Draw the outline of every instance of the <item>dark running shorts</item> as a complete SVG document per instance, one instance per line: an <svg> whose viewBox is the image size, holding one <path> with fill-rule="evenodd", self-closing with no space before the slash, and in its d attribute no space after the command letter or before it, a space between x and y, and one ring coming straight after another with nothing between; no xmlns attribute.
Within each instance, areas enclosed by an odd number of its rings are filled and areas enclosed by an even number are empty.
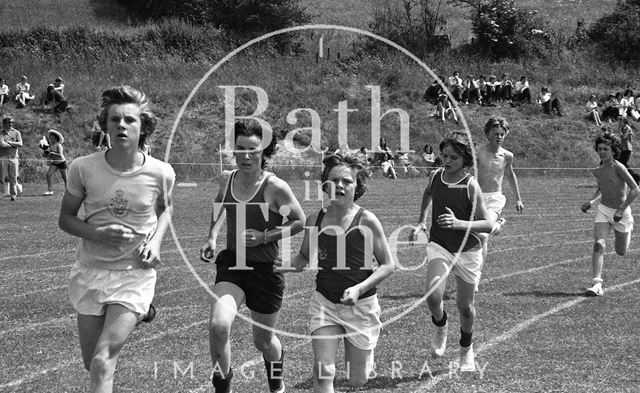
<svg viewBox="0 0 640 393"><path fill-rule="evenodd" d="M224 250L218 254L216 259L217 271L215 283L224 282L229 282L234 284L241 288L245 294L245 302L248 308L255 312L263 314L273 314L281 309L283 296L285 285L283 272L274 271L273 263L247 261L247 267L253 267L253 270L229 270L230 267L236 266L236 254L229 250Z"/></svg>
<svg viewBox="0 0 640 393"><path fill-rule="evenodd" d="M60 163L53 163L52 161L51 165L55 166L60 169L67 169L68 166L66 161L64 161Z"/></svg>

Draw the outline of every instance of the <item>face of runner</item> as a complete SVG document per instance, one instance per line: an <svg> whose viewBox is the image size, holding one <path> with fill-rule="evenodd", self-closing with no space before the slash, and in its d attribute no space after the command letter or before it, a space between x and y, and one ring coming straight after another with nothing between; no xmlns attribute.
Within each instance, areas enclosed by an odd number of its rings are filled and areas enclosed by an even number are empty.
<svg viewBox="0 0 640 393"><path fill-rule="evenodd" d="M495 126L491 128L487 137L490 143L498 145L500 145L503 143L506 136L506 132L505 131L502 127L499 126Z"/></svg>
<svg viewBox="0 0 640 393"><path fill-rule="evenodd" d="M603 162L612 162L614 158L613 157L613 152L610 146L600 143L597 147L597 152L600 158Z"/></svg>
<svg viewBox="0 0 640 393"><path fill-rule="evenodd" d="M235 150L234 155L238 169L242 171L255 171L261 169L262 159L262 152L261 148L262 142L260 138L254 135L250 136L241 136L243 135L237 137L235 144Z"/></svg>
<svg viewBox="0 0 640 393"><path fill-rule="evenodd" d="M335 190L335 199L331 203L347 207L353 203L357 184L355 169L341 165L333 168L329 173L327 180L332 183ZM328 191L332 189L332 185L326 188Z"/></svg>
<svg viewBox="0 0 640 393"><path fill-rule="evenodd" d="M125 104L115 104L110 107L108 112L106 126L107 124L107 131L111 139L111 143L114 148L118 147L127 148L133 147L137 148L141 130L141 120L140 116L141 110L137 104L131 103Z"/></svg>
<svg viewBox="0 0 640 393"><path fill-rule="evenodd" d="M462 156L457 153L450 145L444 147L441 153L441 157L445 171L446 175L454 176L458 174L463 170L464 164L464 160Z"/></svg>

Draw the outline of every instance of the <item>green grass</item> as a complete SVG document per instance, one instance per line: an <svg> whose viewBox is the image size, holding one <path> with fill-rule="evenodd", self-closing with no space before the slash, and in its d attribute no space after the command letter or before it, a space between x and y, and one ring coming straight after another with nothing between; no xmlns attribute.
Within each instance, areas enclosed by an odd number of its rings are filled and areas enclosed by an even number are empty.
<svg viewBox="0 0 640 393"><path fill-rule="evenodd" d="M640 364L634 348L639 337L635 300L640 294L638 257L640 252L633 239L630 251L626 257L605 255L605 296L598 299L584 298L580 295L589 281L593 215L580 213L579 205L592 194L594 181L584 170L571 177L519 177L525 209L524 214L516 214L511 193L504 212L507 222L501 235L492 239L477 300L478 313L474 337L478 363L485 368L481 377L479 372L463 375L449 374L449 362L457 361L458 318L452 284L445 306L452 318L448 346L444 359L434 362L427 353L432 329L424 303L384 329L376 351L378 377L369 382L365 391L372 392L537 392L544 391L637 392L637 370ZM20 393L46 391L54 393L87 391L88 375L82 368L73 311L67 299L66 282L77 240L56 228L59 192L52 198L39 197L45 186L27 183L24 196L14 203L0 199L3 209L11 207L11 215L4 221L3 249L0 264L5 279L0 286L0 335L3 345L0 391ZM209 391L210 364L205 323L208 312L208 296L187 269L170 237L166 236L155 301L159 312L155 322L135 330L121 355L116 381L116 391L179 392ZM176 188L174 222L180 242L194 268L207 283L213 283L214 267L197 261L197 253L206 232L211 197L216 189L204 182L194 189ZM375 179L360 203L378 216L388 235L401 225L415 223L424 181L413 179L395 181ZM408 308L425 293L424 268L413 271L398 271L378 288L385 321ZM253 347L248 322L237 319L231 334L234 368L256 373L254 378L237 378L235 388L239 392L264 391L266 384L259 354ZM279 326L287 332L306 333L307 303L314 285L312 273L288 274L285 304ZM287 392L311 392L311 345L303 339L280 336L287 351L286 376ZM399 261L406 267L417 266L425 254L421 246L401 245L398 252ZM293 180L291 186L308 213L320 207L316 200L304 201L304 184ZM344 386L344 365L340 361L338 386ZM425 375L418 379L426 361L434 378ZM192 363L194 376L180 374ZM299 248L300 236L292 240L294 253ZM392 374L394 363L403 367L400 374Z"/></svg>

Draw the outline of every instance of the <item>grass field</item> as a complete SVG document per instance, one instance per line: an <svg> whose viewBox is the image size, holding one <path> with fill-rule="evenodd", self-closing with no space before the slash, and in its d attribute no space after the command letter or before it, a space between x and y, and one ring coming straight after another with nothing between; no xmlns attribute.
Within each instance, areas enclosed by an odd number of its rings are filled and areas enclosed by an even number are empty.
<svg viewBox="0 0 640 393"><path fill-rule="evenodd" d="M428 354L432 327L426 306L420 303L425 292L424 269L417 268L424 255L423 246L399 245L398 260L404 267L378 288L385 322L406 313L384 328L376 352L377 376L366 385L366 392L640 392L640 362L637 347L640 336L637 299L640 295L640 249L635 233L627 257L605 256L605 297L587 298L581 295L589 280L593 213L583 214L578 206L592 194L594 181L583 173L574 177L520 177L525 212L517 215L509 193L504 231L490 242L490 252L477 300L478 315L474 334L476 358L481 371L462 375L454 372L458 354L459 328L453 290L445 305L452 319L445 360L433 361ZM86 392L89 376L82 367L73 310L67 298L66 283L77 240L56 228L60 193L50 199L39 196L45 185L27 183L24 196L16 202L0 201L3 217L0 262L3 278L0 289L1 392ZM176 208L173 221L181 249L167 235L154 303L159 310L156 320L135 330L125 347L116 376L116 392L210 392L210 366L206 326L208 296L179 256L182 249L198 275L207 283L214 282L214 266L200 263L196 256L207 227L210 203L214 190L210 184L200 184L195 188L177 188L174 194ZM378 215L388 235L402 225L415 223L424 182L414 179L392 180L375 179L360 203ZM234 391L244 393L267 391L261 357L250 341L250 324L238 317L232 332L233 363L236 375ZM305 334L307 324L306 305L314 287L313 273L288 274L286 296L279 327L289 333ZM287 351L286 368L287 392L310 392L312 350L307 339L279 335ZM299 199L305 199L302 181L290 183ZM302 201L306 213L319 208L318 200ZM340 365L339 389L344 387L344 366ZM301 241L298 236L292 243L296 252Z"/></svg>

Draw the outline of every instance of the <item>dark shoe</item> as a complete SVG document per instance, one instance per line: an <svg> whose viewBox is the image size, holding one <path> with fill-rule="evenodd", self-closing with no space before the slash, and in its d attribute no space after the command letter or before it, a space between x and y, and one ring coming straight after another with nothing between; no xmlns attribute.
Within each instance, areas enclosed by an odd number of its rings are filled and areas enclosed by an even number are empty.
<svg viewBox="0 0 640 393"><path fill-rule="evenodd" d="M144 316L136 325L136 326L143 322L148 323L154 320L156 315L156 310L152 303L150 304L148 312L144 315Z"/></svg>
<svg viewBox="0 0 640 393"><path fill-rule="evenodd" d="M270 393L285 393L285 387L283 379L283 370L284 352L283 348L280 360L274 361L268 361L263 358L265 366L267 372L267 376Z"/></svg>
<svg viewBox="0 0 640 393"><path fill-rule="evenodd" d="M224 377L219 374L214 374L212 378L212 382L215 392L216 393L232 393L231 386L231 381L233 377L233 372L230 367L228 374Z"/></svg>

